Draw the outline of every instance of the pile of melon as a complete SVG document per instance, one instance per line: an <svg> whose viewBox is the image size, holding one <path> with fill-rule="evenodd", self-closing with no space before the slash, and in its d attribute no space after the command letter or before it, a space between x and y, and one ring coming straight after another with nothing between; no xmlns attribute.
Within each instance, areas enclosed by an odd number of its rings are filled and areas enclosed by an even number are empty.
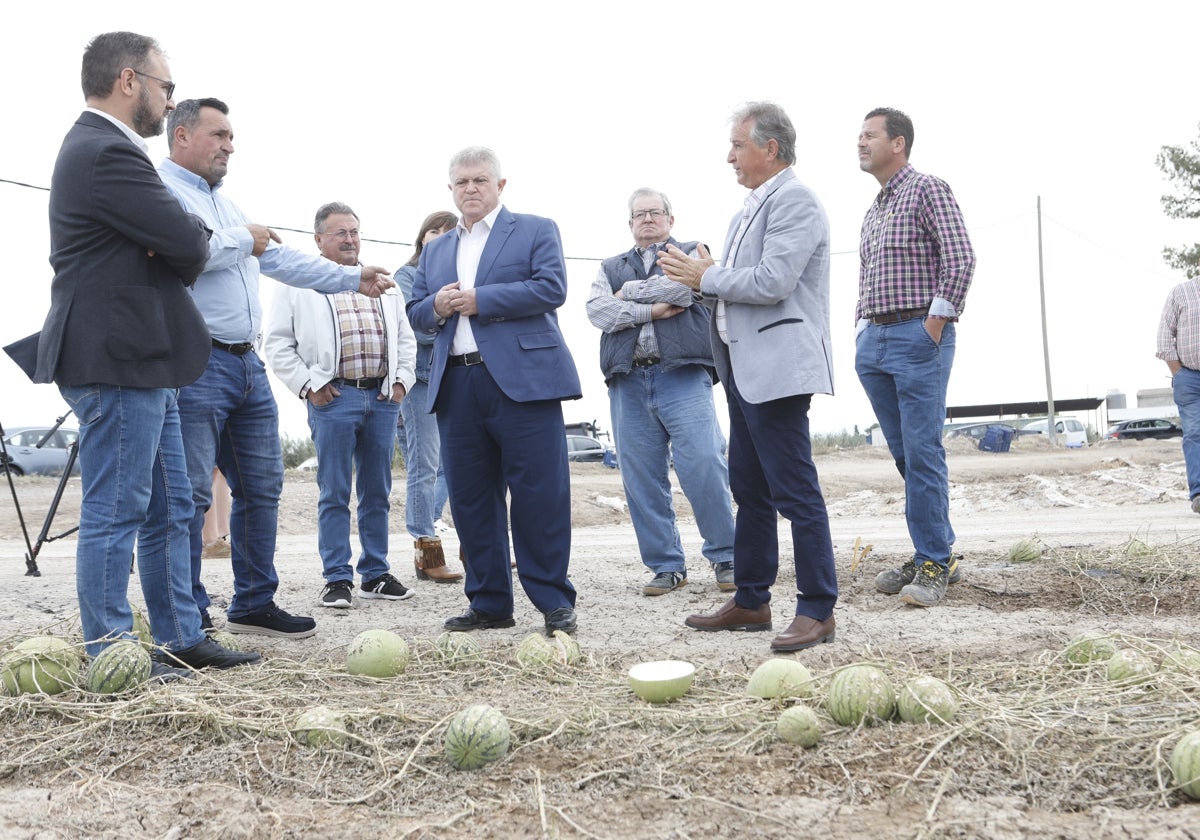
<svg viewBox="0 0 1200 840"><path fill-rule="evenodd" d="M943 724L953 721L958 711L959 703L954 690L940 679L925 675L911 678L896 692L888 673L874 664L856 664L837 670L829 680L823 703L824 710L834 722L842 726L867 726L899 716L902 721L912 723ZM761 664L748 679L746 693L750 696L774 700L805 699L817 696L817 681L802 663L788 658L773 658ZM799 703L784 710L777 720L777 735L785 742L805 747L815 746L821 735L821 723L817 712L807 704Z"/></svg>

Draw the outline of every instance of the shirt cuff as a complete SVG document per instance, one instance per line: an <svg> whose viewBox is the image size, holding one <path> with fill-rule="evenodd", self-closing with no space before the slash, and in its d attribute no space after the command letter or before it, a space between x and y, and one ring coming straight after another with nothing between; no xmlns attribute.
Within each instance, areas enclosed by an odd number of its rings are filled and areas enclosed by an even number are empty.
<svg viewBox="0 0 1200 840"><path fill-rule="evenodd" d="M939 297L935 297L930 305L928 314L935 317L948 318L956 318L958 314L954 307L948 300Z"/></svg>

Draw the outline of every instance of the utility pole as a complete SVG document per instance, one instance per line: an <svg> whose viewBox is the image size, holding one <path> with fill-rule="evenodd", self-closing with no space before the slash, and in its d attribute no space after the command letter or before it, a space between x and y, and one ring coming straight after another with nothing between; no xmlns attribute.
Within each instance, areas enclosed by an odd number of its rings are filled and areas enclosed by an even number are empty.
<svg viewBox="0 0 1200 840"><path fill-rule="evenodd" d="M1039 195L1037 201L1038 258L1039 268L1039 281L1041 312L1041 319L1044 359L1048 411L1047 424L1047 433L1050 446L1056 446L1055 418L1049 349L1044 275L1043 264L1043 247L1041 213L1041 200Z"/></svg>

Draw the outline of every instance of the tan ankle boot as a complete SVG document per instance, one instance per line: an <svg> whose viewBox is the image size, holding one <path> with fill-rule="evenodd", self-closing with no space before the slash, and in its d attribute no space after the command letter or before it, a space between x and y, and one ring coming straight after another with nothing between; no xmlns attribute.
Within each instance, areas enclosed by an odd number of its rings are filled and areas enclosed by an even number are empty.
<svg viewBox="0 0 1200 840"><path fill-rule="evenodd" d="M464 575L449 570L446 566L441 540L435 537L422 537L414 542L415 551L414 558L417 580L432 580L439 583L452 583L462 579Z"/></svg>

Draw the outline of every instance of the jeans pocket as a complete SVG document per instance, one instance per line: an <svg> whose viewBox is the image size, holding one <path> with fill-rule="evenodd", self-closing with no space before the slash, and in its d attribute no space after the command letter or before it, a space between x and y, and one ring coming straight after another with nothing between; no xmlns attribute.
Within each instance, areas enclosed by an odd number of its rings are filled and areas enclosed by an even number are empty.
<svg viewBox="0 0 1200 840"><path fill-rule="evenodd" d="M102 408L101 391L98 385L86 385L84 386L68 386L60 387L60 393L75 415L80 426L87 426L97 421L102 415Z"/></svg>

